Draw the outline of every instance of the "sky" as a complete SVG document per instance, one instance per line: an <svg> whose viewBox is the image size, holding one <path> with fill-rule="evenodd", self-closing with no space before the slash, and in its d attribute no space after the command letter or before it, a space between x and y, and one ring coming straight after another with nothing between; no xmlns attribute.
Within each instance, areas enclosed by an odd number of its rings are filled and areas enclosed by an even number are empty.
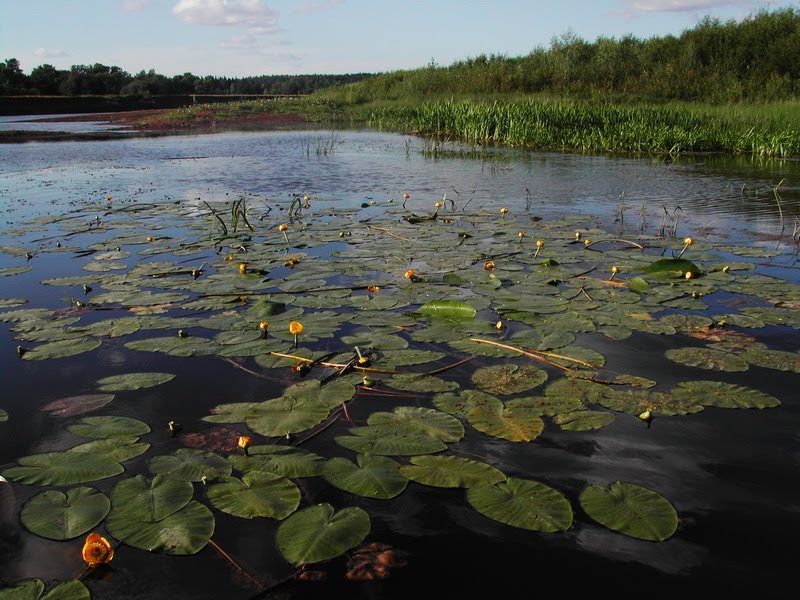
<svg viewBox="0 0 800 600"><path fill-rule="evenodd" d="M43 63L65 70L76 64L116 65L133 74L151 69L168 76L190 72L194 74L237 77L252 75L381 72L420 67L433 63L443 65L483 54L524 55L539 47L549 47L552 39L569 31L591 42L601 36L618 38L630 33L638 38L682 33L707 15L724 21L743 19L764 9L772 10L784 7L800 8L799 0L387 0L0 0L0 60L16 58L25 74Z"/></svg>

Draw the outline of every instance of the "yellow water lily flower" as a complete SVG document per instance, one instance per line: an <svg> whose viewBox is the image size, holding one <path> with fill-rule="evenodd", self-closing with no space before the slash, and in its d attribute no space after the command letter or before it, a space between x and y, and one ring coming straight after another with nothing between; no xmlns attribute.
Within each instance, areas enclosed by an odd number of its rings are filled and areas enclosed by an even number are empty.
<svg viewBox="0 0 800 600"><path fill-rule="evenodd" d="M96 567L97 565L109 563L113 558L115 551L107 539L94 532L87 536L82 551L83 560L87 563L89 567Z"/></svg>
<svg viewBox="0 0 800 600"><path fill-rule="evenodd" d="M298 321L293 321L289 323L288 329L291 334L296 335L300 334L304 330L304 326Z"/></svg>

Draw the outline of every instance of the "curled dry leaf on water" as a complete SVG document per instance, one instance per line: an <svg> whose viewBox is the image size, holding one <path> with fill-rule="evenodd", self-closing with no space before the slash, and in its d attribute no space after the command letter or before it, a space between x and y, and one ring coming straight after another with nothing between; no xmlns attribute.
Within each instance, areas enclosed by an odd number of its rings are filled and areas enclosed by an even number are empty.
<svg viewBox="0 0 800 600"><path fill-rule="evenodd" d="M364 544L350 553L347 563L346 578L353 581L368 581L388 578L391 574L391 570L404 567L408 564L403 553L386 544L374 542L369 544Z"/></svg>

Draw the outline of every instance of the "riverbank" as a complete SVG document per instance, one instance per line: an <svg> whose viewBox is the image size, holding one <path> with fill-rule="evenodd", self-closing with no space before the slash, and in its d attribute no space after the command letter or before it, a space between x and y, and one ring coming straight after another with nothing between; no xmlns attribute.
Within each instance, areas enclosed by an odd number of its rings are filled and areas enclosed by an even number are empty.
<svg viewBox="0 0 800 600"><path fill-rule="evenodd" d="M65 115L42 119L36 119L36 123L52 123L54 128L47 130L36 130L14 129L0 132L0 143L19 143L39 141L90 141L120 139L134 137L153 137L165 135L210 133L227 130L259 130L282 129L302 126L305 122L303 116L261 111L221 116L221 104L214 105L214 110L198 110L188 113L181 110L161 109L128 111L93 114ZM112 127L98 130L81 132L58 131L58 123L95 123ZM27 122L24 117L20 117L21 124Z"/></svg>

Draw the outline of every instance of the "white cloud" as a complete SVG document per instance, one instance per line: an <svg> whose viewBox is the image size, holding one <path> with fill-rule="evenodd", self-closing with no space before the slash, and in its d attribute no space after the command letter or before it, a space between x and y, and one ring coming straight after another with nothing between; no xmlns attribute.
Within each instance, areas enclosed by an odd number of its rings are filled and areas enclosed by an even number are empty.
<svg viewBox="0 0 800 600"><path fill-rule="evenodd" d="M245 27L252 33L258 34L273 33L278 31L277 24L278 20L277 13L271 9L261 0L179 0L172 9L173 14L187 23L206 25L233 26Z"/></svg>
<svg viewBox="0 0 800 600"><path fill-rule="evenodd" d="M40 59L46 59L63 57L68 56L66 52L59 50L49 49L43 48L39 48L34 51L35 56Z"/></svg>
<svg viewBox="0 0 800 600"><path fill-rule="evenodd" d="M745 0L626 0L625 3L630 10L645 12L687 12L717 8L737 6L755 6L756 2Z"/></svg>

